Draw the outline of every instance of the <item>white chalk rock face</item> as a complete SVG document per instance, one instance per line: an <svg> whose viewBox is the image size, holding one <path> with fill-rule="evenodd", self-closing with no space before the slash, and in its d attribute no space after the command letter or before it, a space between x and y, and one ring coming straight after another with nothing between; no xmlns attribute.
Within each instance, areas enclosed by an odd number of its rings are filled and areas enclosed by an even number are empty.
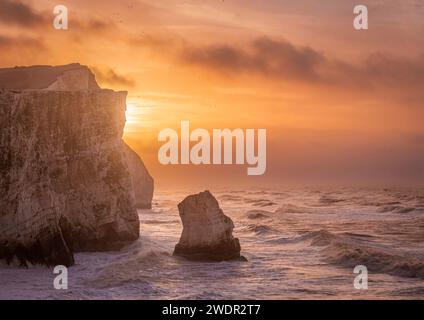
<svg viewBox="0 0 424 320"><path fill-rule="evenodd" d="M10 262L17 259L24 266L27 262L51 265L70 265L74 264L73 251L94 251L116 249L139 238L139 221L135 206L133 184L126 158L127 147L122 139L125 122L126 92L99 89L90 70L86 67L76 64L62 67L32 67L0 69L0 258Z"/></svg>
<svg viewBox="0 0 424 320"><path fill-rule="evenodd" d="M179 243L175 246L174 255L182 256L186 258L194 260L217 261L240 259L244 259L240 254L240 247L239 240L233 237L232 233L234 226L233 221L227 216L221 210L217 201L209 191L205 191L195 195L191 195L184 199L178 206L179 212L183 225L183 229Z"/></svg>
<svg viewBox="0 0 424 320"><path fill-rule="evenodd" d="M142 160L135 151L133 151L127 144L125 147L125 154L128 167L131 177L134 194L135 202L136 207L142 209L151 209L151 207L154 189L154 181L153 179L147 170Z"/></svg>

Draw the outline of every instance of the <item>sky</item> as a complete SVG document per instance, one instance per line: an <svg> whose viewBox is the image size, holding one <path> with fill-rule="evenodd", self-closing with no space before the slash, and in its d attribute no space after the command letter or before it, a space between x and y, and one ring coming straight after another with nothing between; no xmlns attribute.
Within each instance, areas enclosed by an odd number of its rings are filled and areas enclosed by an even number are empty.
<svg viewBox="0 0 424 320"><path fill-rule="evenodd" d="M367 1L311 0L207 0L113 1L109 0L37 1L0 0L0 67L41 64L59 65L77 62L88 66L95 72L97 80L102 87L128 91L127 108L127 122L124 138L143 159L159 188L192 184L203 187L245 185L371 185L422 185L424 177L424 0L371 0ZM192 129L267 128L267 172L261 176L246 176L246 166L199 166L187 165L163 166L157 159L161 144L156 136L164 128L179 129L181 120L189 120ZM359 4L367 5L369 12L369 30L356 31L353 27L353 8ZM60 3L69 9L69 30L53 29L53 8Z"/></svg>

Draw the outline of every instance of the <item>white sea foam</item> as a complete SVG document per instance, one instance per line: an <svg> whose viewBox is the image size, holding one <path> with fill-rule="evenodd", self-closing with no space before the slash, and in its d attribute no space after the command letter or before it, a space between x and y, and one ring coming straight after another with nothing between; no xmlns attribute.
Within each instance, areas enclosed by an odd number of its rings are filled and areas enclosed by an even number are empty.
<svg viewBox="0 0 424 320"><path fill-rule="evenodd" d="M250 261L242 263L237 261L217 263L205 263L193 262L172 256L173 249L180 236L181 226L176 205L187 194L179 192L158 193L155 197L153 210L139 210L141 221L141 239L119 252L76 254L76 265L69 269L69 290L58 291L53 288L54 275L50 269L36 265L26 270L8 266L0 265L0 298L27 299L222 299L337 298L343 299L359 298L423 298L424 276L424 221L423 208L424 190L378 189L308 190L304 189L266 190L211 190L217 197L224 212L232 218L236 226L234 235L240 239L243 254ZM353 289L353 266L363 264L369 268L370 290L359 292Z"/></svg>

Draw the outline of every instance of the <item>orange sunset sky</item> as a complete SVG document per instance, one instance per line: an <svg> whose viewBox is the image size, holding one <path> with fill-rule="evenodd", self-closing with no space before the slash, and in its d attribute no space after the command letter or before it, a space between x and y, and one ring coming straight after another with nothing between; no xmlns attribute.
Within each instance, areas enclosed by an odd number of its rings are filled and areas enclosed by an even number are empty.
<svg viewBox="0 0 424 320"><path fill-rule="evenodd" d="M308 0L287 1L283 0L235 0L81 1L24 1L0 0L0 67L41 64L57 65L79 62L92 68L101 86L129 92L125 139L142 157L160 189L176 185L222 186L273 184L390 184L415 185L424 182L424 0L374 0L370 1ZM156 141L159 131L168 127L178 129L181 120L189 120L192 128L267 128L267 173L261 177L248 177L244 166L163 166L156 160L160 143ZM369 31L356 31L353 27L353 7L358 4L366 4L369 10ZM52 25L54 7L59 3L69 8L69 31L55 30Z"/></svg>

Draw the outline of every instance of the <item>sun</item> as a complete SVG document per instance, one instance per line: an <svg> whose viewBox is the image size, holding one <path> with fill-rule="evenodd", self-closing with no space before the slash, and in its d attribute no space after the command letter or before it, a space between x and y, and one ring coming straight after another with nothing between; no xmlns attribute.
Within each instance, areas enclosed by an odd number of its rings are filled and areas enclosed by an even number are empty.
<svg viewBox="0 0 424 320"><path fill-rule="evenodd" d="M126 123L124 131L126 135L128 134L140 132L142 128L146 129L149 125L149 116L153 110L152 103L146 100L139 98L129 98L126 103Z"/></svg>

